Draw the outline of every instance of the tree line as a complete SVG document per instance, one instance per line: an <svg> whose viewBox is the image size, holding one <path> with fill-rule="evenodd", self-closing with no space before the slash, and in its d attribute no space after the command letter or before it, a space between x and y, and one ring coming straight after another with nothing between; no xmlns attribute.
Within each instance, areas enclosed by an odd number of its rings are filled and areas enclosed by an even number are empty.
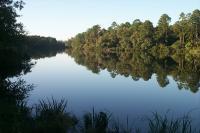
<svg viewBox="0 0 200 133"><path fill-rule="evenodd" d="M21 10L22 10L25 4L26 3L21 0L1 0L0 3L0 48L11 47L20 47L21 51L22 50L21 47L29 47L29 49L40 50L45 48L48 49L64 49L64 43L60 41L58 41L54 38L50 37L32 36L28 36L26 33L26 32L23 27L24 27L22 23L18 22L17 19L17 18L21 16L17 13Z"/></svg>
<svg viewBox="0 0 200 133"><path fill-rule="evenodd" d="M195 48L200 46L200 10L196 9L192 13L184 14L186 13L181 13L178 21L171 25L171 18L167 14L163 14L160 18L158 22L157 26L154 27L151 21L147 20L143 22L138 19L134 20L132 23L128 22L120 24L113 22L111 26L106 29L102 28L98 25L96 25L89 29L85 32L77 34L76 36L72 38L67 41L67 46L71 48L81 48L86 49L95 48L116 49L121 49L121 50L134 48L135 49L145 50L149 50L153 48L162 46L171 47L176 49L191 48Z"/></svg>
<svg viewBox="0 0 200 133"><path fill-rule="evenodd" d="M156 74L158 83L162 88L169 84L168 76L172 76L177 83L178 89L188 89L195 93L199 90L199 85L200 77L198 76L200 71L200 31L200 10L196 9L191 13L186 14L181 12L179 20L172 25L170 24L171 18L167 14L163 14L158 21L158 25L154 27L152 23L148 20L142 22L138 19L134 20L132 24L128 22L120 24L113 22L111 26L106 29L102 28L98 25L89 28L86 32L80 33L66 42L67 49L67 53L73 57L77 63L85 66L94 73L98 73L102 70L107 69L113 78L117 75L122 75L126 77L130 76L135 80L144 79L145 81L151 79L152 75Z"/></svg>
<svg viewBox="0 0 200 133"><path fill-rule="evenodd" d="M23 28L23 24L17 21L17 18L20 17L19 12L21 10L22 10L25 4L22 0L0 0L0 79L5 79L9 77L11 77L19 75L22 73L26 73L30 71L31 66L34 65L30 62L32 57L36 59L48 56L53 56L60 52L64 51L65 45L62 41L58 41L54 38L50 37L32 36L28 36Z"/></svg>

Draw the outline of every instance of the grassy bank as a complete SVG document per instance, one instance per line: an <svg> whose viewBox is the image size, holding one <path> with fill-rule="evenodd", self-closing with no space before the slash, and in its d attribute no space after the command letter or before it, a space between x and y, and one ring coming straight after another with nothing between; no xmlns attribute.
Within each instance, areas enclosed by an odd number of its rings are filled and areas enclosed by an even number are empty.
<svg viewBox="0 0 200 133"><path fill-rule="evenodd" d="M18 112L20 117L16 123L14 123L15 130L10 130L10 128L7 124L8 131L4 126L4 130L0 129L1 133L2 131L7 131L23 133L27 132L32 133L91 133L141 133L145 132L150 133L198 133L200 130L193 127L192 118L188 115L180 117L170 117L170 118L166 115L161 115L155 112L150 116L145 118L139 128L136 125L130 124L132 120L128 117L124 123L119 120L115 121L117 120L111 115L113 114L103 111L95 111L95 109L89 112L85 113L82 117L78 118L77 116L70 112L68 112L67 105L67 101L63 99L59 101L53 99L42 100L37 104L32 107L23 106L19 106L21 113Z"/></svg>

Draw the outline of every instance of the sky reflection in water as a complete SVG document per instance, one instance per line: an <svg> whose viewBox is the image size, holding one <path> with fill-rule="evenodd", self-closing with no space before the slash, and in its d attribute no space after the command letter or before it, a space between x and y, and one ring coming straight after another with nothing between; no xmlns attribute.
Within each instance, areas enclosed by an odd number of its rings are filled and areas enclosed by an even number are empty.
<svg viewBox="0 0 200 133"><path fill-rule="evenodd" d="M102 70L99 74L95 74L88 70L86 67L76 64L73 58L70 57L66 54L58 54L57 56L49 58L45 58L36 60L37 64L32 68L32 72L22 77L29 83L33 83L35 85L35 89L31 93L29 99L29 104L35 104L39 100L53 97L57 99L65 98L68 99L68 109L74 113L80 115L86 111L90 111L93 107L97 110L106 110L110 112L115 116L124 116L122 117L131 116L129 117L145 116L151 114L151 112L157 111L162 114L167 112L168 109L172 114L180 116L189 112L192 111L194 119L198 120L200 117L200 92L193 93L188 90L179 90L176 83L172 77L168 77L170 82L171 83L164 88L160 87L156 80L156 76L155 73L149 81L145 81L141 79L139 81L135 81L130 77L126 77L118 75L113 79L106 70Z"/></svg>

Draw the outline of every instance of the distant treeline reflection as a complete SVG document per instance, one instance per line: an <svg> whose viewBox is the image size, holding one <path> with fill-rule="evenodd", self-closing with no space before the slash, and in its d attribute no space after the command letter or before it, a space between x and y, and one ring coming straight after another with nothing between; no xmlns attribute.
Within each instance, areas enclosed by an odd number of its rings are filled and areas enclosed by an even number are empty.
<svg viewBox="0 0 200 133"><path fill-rule="evenodd" d="M157 25L155 27L150 20L141 21L137 19L132 22L127 22L119 24L114 22L106 29L99 26L101 25L95 25L84 32L78 34L67 41L66 44L67 50L70 55L75 58L76 62L85 66L90 70L96 73L106 68L110 72L112 77L114 77L119 74L126 77L131 76L135 80L142 78L145 80L150 80L153 74L157 74L157 80L160 86L164 87L169 84L168 76L172 76L177 83L179 89L186 89L190 90L194 93L198 91L200 84L200 38L200 10L196 9L191 13L181 13L178 21L171 25L171 18L166 14L161 15Z"/></svg>
<svg viewBox="0 0 200 133"><path fill-rule="evenodd" d="M31 59L37 59L47 57L52 57L56 55L57 53L64 52L65 46L63 42L58 41L54 38L49 37L31 36L25 36L13 42L12 41L8 42L0 42L0 79L4 79L16 76L20 76L18 75L23 74L30 72L31 68L34 64L34 62L31 62Z"/></svg>
<svg viewBox="0 0 200 133"><path fill-rule="evenodd" d="M98 73L102 70L106 70L110 72L110 75L114 78L118 75L122 75L126 77L131 76L133 80L137 81L142 78L143 80L147 81L151 78L153 74L156 74L157 81L161 87L166 87L169 83L168 76L171 76L177 83L179 89L186 89L192 92L196 93L199 89L200 85L199 80L200 82L200 59L196 57L190 57L186 55L178 55L168 56L160 58L152 55L146 52L134 50L126 51L116 51L112 52L104 50L87 50L81 49L83 50L73 49L66 49L67 53L74 58L77 63L87 67L87 69L92 71L94 73Z"/></svg>

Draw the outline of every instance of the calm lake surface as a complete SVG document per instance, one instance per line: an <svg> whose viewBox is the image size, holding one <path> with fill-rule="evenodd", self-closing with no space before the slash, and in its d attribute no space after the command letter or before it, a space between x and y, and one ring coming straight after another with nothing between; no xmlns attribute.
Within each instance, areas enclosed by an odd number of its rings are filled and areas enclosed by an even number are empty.
<svg viewBox="0 0 200 133"><path fill-rule="evenodd" d="M131 77L126 77L118 75L114 78L111 77L109 72L106 69L101 71L100 73L96 74L89 70L84 66L76 64L73 58L64 53L48 58L44 58L36 60L31 60L37 64L32 68L30 73L28 73L22 77L27 83L34 84L35 87L33 91L32 90L28 99L28 103L31 105L38 103L39 100L53 97L58 100L62 98L68 99L68 109L74 113L81 116L84 112L91 111L93 107L98 111L102 110L111 112L113 115L123 119L127 117L132 118L141 117L151 115L151 113L156 111L162 114L166 114L170 109L170 114L177 116L181 116L187 113L191 113L194 120L198 123L200 118L200 91L194 93L188 90L179 90L176 82L173 78L169 76L169 83L165 88L160 87L156 79L156 74L152 75L151 79L147 81L140 79L138 81L134 81Z"/></svg>

